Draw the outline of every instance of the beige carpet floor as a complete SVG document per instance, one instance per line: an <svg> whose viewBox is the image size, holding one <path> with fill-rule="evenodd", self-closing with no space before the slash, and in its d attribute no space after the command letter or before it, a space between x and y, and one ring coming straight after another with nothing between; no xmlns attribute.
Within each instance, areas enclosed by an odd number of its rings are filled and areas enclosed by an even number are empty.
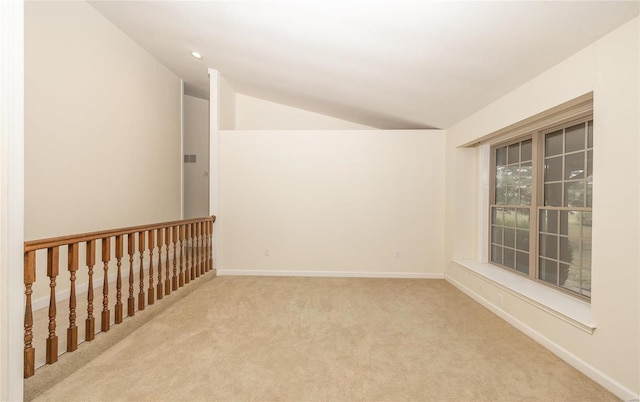
<svg viewBox="0 0 640 402"><path fill-rule="evenodd" d="M37 401L211 401L554 401L602 401L617 400L614 396L443 280L252 277L217 277L171 306L100 356L40 396Z"/></svg>

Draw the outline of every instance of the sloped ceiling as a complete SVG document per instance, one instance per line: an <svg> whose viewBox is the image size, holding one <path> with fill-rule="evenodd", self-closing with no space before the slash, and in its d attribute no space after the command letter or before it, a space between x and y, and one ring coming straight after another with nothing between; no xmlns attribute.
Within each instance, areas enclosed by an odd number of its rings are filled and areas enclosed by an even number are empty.
<svg viewBox="0 0 640 402"><path fill-rule="evenodd" d="M216 1L97 1L90 4L185 81L187 94L208 98L208 67L218 70L237 92L379 128L393 129L416 128L447 128L556 64L639 14L638 1L508 1L482 2L460 1L298 1ZM189 53L196 50L204 56L202 60L195 59Z"/></svg>

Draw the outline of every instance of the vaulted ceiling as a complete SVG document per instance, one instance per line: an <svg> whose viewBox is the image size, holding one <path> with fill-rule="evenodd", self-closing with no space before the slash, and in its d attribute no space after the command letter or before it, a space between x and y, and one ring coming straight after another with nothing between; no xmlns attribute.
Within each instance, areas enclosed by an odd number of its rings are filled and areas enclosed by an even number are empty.
<svg viewBox="0 0 640 402"><path fill-rule="evenodd" d="M521 85L639 14L639 1L370 1L310 1L94 1L91 5L185 81L186 93L208 98L208 68L217 69L237 92L379 128L446 128ZM201 61L189 54L195 50L204 55Z"/></svg>

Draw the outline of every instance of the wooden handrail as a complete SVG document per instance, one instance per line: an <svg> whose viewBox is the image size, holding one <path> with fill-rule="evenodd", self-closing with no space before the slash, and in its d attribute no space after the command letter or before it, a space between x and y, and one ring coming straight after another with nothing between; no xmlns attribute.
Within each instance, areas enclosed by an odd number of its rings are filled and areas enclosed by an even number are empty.
<svg viewBox="0 0 640 402"><path fill-rule="evenodd" d="M154 230L171 226L190 224L205 221L215 222L216 218L215 215L207 218L198 218L165 222L161 223L136 226L115 229L63 236L27 241L24 244L24 252L43 249L59 246L66 245L72 243L81 243L90 240L96 240L108 237L113 237L119 235L124 235L137 232Z"/></svg>
<svg viewBox="0 0 640 402"><path fill-rule="evenodd" d="M85 341L92 341L95 336L95 324L94 305L102 304L100 328L103 333L109 331L111 324L111 306L113 306L116 325L123 322L122 260L125 255L124 246L126 239L129 268L127 308L127 317L135 315L134 260L137 251L139 255L139 289L137 306L139 311L144 310L146 305L151 305L213 269L213 226L216 216L165 222L28 241L24 243L24 275L25 295L24 344L24 378L32 377L35 372L35 361L33 305L32 300L33 286L36 281L36 250L47 250L47 276L49 280L48 336L46 340L46 364L54 364L58 358L58 347L56 285L62 278L59 271L60 247L66 248L69 274L69 325L67 329L67 352L76 351L78 344L78 315L76 295L76 281L79 268L79 246L84 245L87 274L87 303L85 325ZM96 264L96 248L99 240L101 249L100 259L102 263L102 282L102 303L94 302L94 268ZM113 250L116 261L115 303L110 305L109 272ZM148 287L145 292L145 265L148 271ZM154 259L157 270L154 276ZM145 264L145 254L149 259Z"/></svg>

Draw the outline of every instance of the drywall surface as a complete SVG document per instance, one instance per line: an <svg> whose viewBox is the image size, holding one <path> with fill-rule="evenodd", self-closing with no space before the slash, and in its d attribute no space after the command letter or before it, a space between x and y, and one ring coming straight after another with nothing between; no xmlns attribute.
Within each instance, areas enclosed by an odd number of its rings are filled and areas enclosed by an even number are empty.
<svg viewBox="0 0 640 402"><path fill-rule="evenodd" d="M235 129L236 121L236 93L233 88L223 76L220 76L219 81L219 99L220 129L227 130Z"/></svg>
<svg viewBox="0 0 640 402"><path fill-rule="evenodd" d="M235 128L239 130L370 130L374 128L355 123L304 110L245 95L241 94L236 94L235 124Z"/></svg>
<svg viewBox="0 0 640 402"><path fill-rule="evenodd" d="M181 190L181 80L87 4L83 2L26 2L25 7L25 239L31 239L178 219L181 214L180 196Z"/></svg>
<svg viewBox="0 0 640 402"><path fill-rule="evenodd" d="M184 95L184 116L183 154L195 157L195 161L184 162L184 218L188 219L208 216L209 204L209 101L198 98Z"/></svg>
<svg viewBox="0 0 640 402"><path fill-rule="evenodd" d="M640 284L638 243L639 239L639 182L635 179L640 173L639 71L640 19L636 18L518 89L447 130L447 198L446 275L477 297L526 327L566 357L573 364L624 399L638 398L640 391ZM479 199L478 150L457 148L461 145L591 91L594 97L594 170L592 276L591 316L597 327L593 334L582 332L553 316L534 309L526 301L506 293L503 305L498 304L499 288L469 274L458 264L449 262L453 259L477 259Z"/></svg>
<svg viewBox="0 0 640 402"><path fill-rule="evenodd" d="M438 130L377 131L340 131L289 130L285 131L221 131L220 214L218 224L221 245L219 270L263 274L297 274L314 273L323 275L351 273L362 275L387 273L417 277L433 274L442 278L444 217L444 178L441 171L444 161L444 132Z"/></svg>

